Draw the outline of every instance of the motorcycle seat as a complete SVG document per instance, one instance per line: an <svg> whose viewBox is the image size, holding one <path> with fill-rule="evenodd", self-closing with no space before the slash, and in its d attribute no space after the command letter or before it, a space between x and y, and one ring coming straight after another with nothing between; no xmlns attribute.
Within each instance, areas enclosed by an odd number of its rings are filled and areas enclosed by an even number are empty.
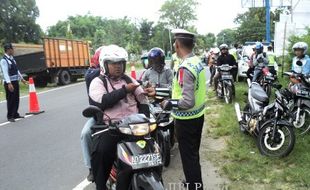
<svg viewBox="0 0 310 190"><path fill-rule="evenodd" d="M268 95L267 94L259 84L254 82L255 83L252 83L250 91L252 97L257 100L263 103L268 103L269 101Z"/></svg>

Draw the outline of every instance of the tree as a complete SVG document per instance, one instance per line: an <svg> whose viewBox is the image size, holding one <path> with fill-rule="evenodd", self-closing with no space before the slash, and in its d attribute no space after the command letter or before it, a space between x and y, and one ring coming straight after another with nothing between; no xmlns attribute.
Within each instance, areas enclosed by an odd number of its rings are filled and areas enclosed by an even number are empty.
<svg viewBox="0 0 310 190"><path fill-rule="evenodd" d="M228 45L231 45L237 42L236 37L236 35L237 31L232 29L225 29L223 30L219 33L217 35L217 44L218 46L224 43Z"/></svg>
<svg viewBox="0 0 310 190"><path fill-rule="evenodd" d="M150 45L150 40L152 37L154 31L153 30L153 26L154 22L150 22L145 19L143 19L140 23L140 33L141 37L140 41L140 45L142 48L142 49L146 50L151 48Z"/></svg>
<svg viewBox="0 0 310 190"><path fill-rule="evenodd" d="M39 43L42 31L39 25L35 23L36 19L39 15L39 11L37 6L35 0L1 0L0 7L0 39L4 42L28 42Z"/></svg>
<svg viewBox="0 0 310 190"><path fill-rule="evenodd" d="M236 37L239 42L243 43L247 41L263 41L265 40L266 32L266 12L265 8L251 8L246 12L242 14L238 14L234 21L236 24L240 24L240 25L237 31ZM270 25L271 39L272 39L274 35L274 21L275 21L279 19L279 13L283 10L279 9L274 10L276 11L270 13L270 19L271 27Z"/></svg>
<svg viewBox="0 0 310 190"><path fill-rule="evenodd" d="M190 22L196 20L197 20L197 16L195 13L196 8L198 4L199 3L195 0L167 0L162 6L159 11L160 11L160 19L170 27L175 28L186 28L190 26Z"/></svg>

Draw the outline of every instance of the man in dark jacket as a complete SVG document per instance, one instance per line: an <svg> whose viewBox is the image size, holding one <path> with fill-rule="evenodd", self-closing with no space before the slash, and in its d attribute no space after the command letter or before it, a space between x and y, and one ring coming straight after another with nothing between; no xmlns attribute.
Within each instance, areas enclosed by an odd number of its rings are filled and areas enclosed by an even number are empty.
<svg viewBox="0 0 310 190"><path fill-rule="evenodd" d="M238 65L233 55L229 54L228 49L228 45L224 44L221 44L219 48L221 52L221 54L218 58L217 62L217 66L221 66L222 65L227 64L231 66L235 66L236 67L232 69L232 74L235 81L236 81L238 70ZM217 83L220 76L219 72L218 74L217 72L216 75L214 77L214 90L218 89L217 88Z"/></svg>

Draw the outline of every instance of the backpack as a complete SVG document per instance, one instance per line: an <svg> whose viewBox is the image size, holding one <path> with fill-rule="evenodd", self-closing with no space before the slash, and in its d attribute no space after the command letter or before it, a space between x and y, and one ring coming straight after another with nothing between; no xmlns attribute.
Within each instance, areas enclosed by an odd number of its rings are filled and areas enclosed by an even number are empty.
<svg viewBox="0 0 310 190"><path fill-rule="evenodd" d="M89 90L90 84L92 80L100 75L100 68L94 68L90 67L86 72L85 75L84 79L85 78L86 85L87 91L87 95L89 92Z"/></svg>

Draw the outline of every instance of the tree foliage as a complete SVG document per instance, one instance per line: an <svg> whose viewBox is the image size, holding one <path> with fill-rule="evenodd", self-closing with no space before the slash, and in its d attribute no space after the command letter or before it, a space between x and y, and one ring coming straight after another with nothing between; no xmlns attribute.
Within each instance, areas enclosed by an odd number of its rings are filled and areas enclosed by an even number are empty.
<svg viewBox="0 0 310 190"><path fill-rule="evenodd" d="M39 43L42 32L39 25L34 22L39 15L39 10L36 4L35 0L1 0L0 7L0 38L2 42L26 42Z"/></svg>
<svg viewBox="0 0 310 190"><path fill-rule="evenodd" d="M232 44L236 43L237 40L236 39L237 31L232 29L226 29L222 30L219 34L218 32L217 39L217 44L218 46L224 43L228 45L232 45Z"/></svg>
<svg viewBox="0 0 310 190"><path fill-rule="evenodd" d="M262 8L251 8L246 12L242 14L238 14L234 21L236 24L240 24L237 31L236 38L237 38L239 42L243 43L247 41L263 41L265 40L266 32L266 11L264 7ZM274 21L277 21L279 18L279 14L281 11L281 9L278 9L273 12L271 10L270 15L270 27L271 39L273 39L274 33L274 27L275 29Z"/></svg>
<svg viewBox="0 0 310 190"><path fill-rule="evenodd" d="M161 15L160 18L164 24L165 22L169 27L176 28L186 28L190 26L190 22L196 20L197 20L197 16L195 12L198 2L195 0L167 0L162 6L160 10L159 10Z"/></svg>

